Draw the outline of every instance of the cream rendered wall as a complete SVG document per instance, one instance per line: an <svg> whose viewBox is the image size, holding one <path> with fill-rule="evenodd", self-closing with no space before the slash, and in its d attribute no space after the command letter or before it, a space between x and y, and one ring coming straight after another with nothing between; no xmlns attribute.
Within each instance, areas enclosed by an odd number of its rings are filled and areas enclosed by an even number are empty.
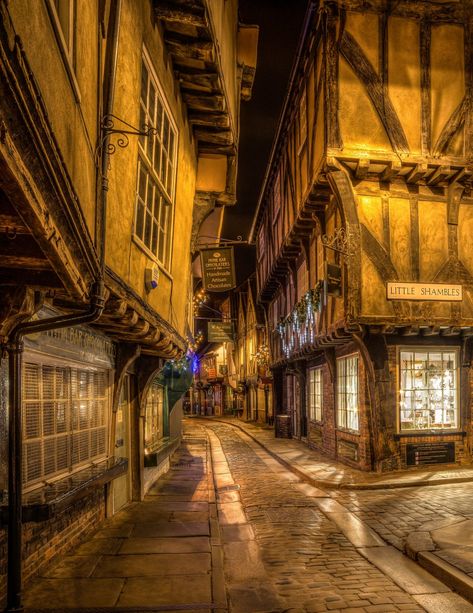
<svg viewBox="0 0 473 613"><path fill-rule="evenodd" d="M207 0L210 15L213 29L216 37L222 70L224 75L224 87L227 95L227 99L236 136L238 135L238 112L240 91L236 73L238 9L238 4L237 0Z"/></svg>
<svg viewBox="0 0 473 613"><path fill-rule="evenodd" d="M53 26L44 0L17 0L9 3L9 9L17 35L21 38L25 53L41 92L53 130L86 220L88 230L93 238L95 231L95 164L94 157L97 138L97 92L98 54L98 26L97 3L86 0L77 0L77 21L75 30L76 52L75 73L80 99L77 98L66 70L54 32Z"/></svg>
<svg viewBox="0 0 473 613"><path fill-rule="evenodd" d="M178 145L174 219L174 239L172 243L170 270L161 269L158 288L148 293L145 288L144 277L145 268L153 266L154 260L143 251L133 239L138 151L138 138L131 135L129 146L125 149L118 149L111 159L110 181L107 220L107 265L183 335L185 329L186 311L190 273L190 241L197 162L195 148L185 110L173 75L172 66L165 50L160 27L154 24L150 3L125 0L123 4L118 57L118 69L115 96L114 114L135 126L139 126L139 108L142 50L144 45L148 53L178 131Z"/></svg>

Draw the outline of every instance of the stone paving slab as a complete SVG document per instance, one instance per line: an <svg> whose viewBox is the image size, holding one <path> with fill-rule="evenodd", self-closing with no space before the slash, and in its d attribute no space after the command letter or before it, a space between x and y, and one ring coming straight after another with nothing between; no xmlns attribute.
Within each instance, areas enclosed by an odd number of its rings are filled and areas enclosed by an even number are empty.
<svg viewBox="0 0 473 613"><path fill-rule="evenodd" d="M90 607L111 606L115 605L122 590L125 580L121 578L89 578L85 579L59 578L44 578L34 585L25 594L25 604L26 608L34 607L41 603L42 606L63 609L77 607Z"/></svg>
<svg viewBox="0 0 473 613"><path fill-rule="evenodd" d="M170 602L174 605L184 604L193 605L200 604L209 606L212 601L210 574L205 576L189 574L183 576L170 576L158 577L151 581L148 577L128 578L118 601L118 606L141 606L170 605Z"/></svg>
<svg viewBox="0 0 473 613"><path fill-rule="evenodd" d="M467 602L457 594L451 593L446 594L433 594L415 595L414 598L428 613L473 613L473 605Z"/></svg>
<svg viewBox="0 0 473 613"><path fill-rule="evenodd" d="M210 530L208 522L189 522L185 523L173 522L168 523L139 525L134 526L129 536L138 537L178 537L201 536L210 536Z"/></svg>
<svg viewBox="0 0 473 613"><path fill-rule="evenodd" d="M210 539L206 537L170 538L132 538L124 539L120 549L120 554L128 554L175 553L179 554L184 553L210 553Z"/></svg>

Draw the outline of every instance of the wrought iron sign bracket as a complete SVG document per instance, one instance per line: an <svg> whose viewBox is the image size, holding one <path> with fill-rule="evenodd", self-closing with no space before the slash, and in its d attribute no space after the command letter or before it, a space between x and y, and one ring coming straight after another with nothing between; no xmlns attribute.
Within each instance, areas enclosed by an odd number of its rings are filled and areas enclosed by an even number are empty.
<svg viewBox="0 0 473 613"><path fill-rule="evenodd" d="M335 230L334 234L330 236L324 234L321 239L323 247L334 251L344 256L348 257L353 254L350 249L349 240L344 228L342 227Z"/></svg>
<svg viewBox="0 0 473 613"><path fill-rule="evenodd" d="M155 128L145 125L141 130L135 127L124 120L112 114L108 114L103 117L100 125L101 133L101 138L96 150L96 155L97 159L101 156L104 146L108 155L112 155L116 152L117 148L126 148L129 144L129 136L141 136L148 137L159 133ZM116 143L110 141L111 137L117 135Z"/></svg>

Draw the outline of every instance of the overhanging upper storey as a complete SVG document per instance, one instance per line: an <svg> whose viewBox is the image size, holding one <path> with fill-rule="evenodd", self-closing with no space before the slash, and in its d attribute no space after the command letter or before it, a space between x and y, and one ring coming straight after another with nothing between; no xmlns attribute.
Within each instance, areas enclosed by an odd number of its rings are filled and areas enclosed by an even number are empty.
<svg viewBox="0 0 473 613"><path fill-rule="evenodd" d="M340 170L348 177L350 189L358 193L360 182L368 182L365 193L372 189L391 194L407 192L422 199L432 196L446 202L454 192L459 194L459 202L469 203L473 168L472 146L473 6L470 0L442 1L331 0L310 3L289 85L250 236L257 244L259 299L270 301L288 269L299 257L307 236L326 233L326 212L336 205L342 212L341 195L335 192L329 175Z"/></svg>
<svg viewBox="0 0 473 613"><path fill-rule="evenodd" d="M197 142L199 157L205 161L198 165L208 168L209 164L216 168L210 173L214 176L212 185L207 186L205 177L197 187L198 192L213 193L213 198L220 204L235 204L235 163L238 147L240 97L245 100L250 99L256 63L256 51L258 36L258 27L240 24L236 30L237 16L237 0L188 0L154 0L154 13L163 25L165 44L170 55L183 99L188 109L188 115ZM228 162L222 167L222 161Z"/></svg>

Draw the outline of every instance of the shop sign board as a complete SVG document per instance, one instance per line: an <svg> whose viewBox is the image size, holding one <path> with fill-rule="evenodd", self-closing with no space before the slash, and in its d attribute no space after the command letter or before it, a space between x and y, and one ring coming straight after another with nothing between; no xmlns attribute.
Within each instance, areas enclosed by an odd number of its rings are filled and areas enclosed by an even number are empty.
<svg viewBox="0 0 473 613"><path fill-rule="evenodd" d="M233 342L233 324L230 322L208 322L208 330L207 337L209 342L214 342L218 343L227 342Z"/></svg>
<svg viewBox="0 0 473 613"><path fill-rule="evenodd" d="M463 297L463 289L462 285L454 284L428 283L406 282L389 282L386 287L388 300L408 300L431 301L462 301Z"/></svg>
<svg viewBox="0 0 473 613"><path fill-rule="evenodd" d="M215 248L201 249L200 253L203 277L203 285L205 290L211 292L223 292L232 289L236 286L235 276L234 255L233 247L226 247L222 248Z"/></svg>

